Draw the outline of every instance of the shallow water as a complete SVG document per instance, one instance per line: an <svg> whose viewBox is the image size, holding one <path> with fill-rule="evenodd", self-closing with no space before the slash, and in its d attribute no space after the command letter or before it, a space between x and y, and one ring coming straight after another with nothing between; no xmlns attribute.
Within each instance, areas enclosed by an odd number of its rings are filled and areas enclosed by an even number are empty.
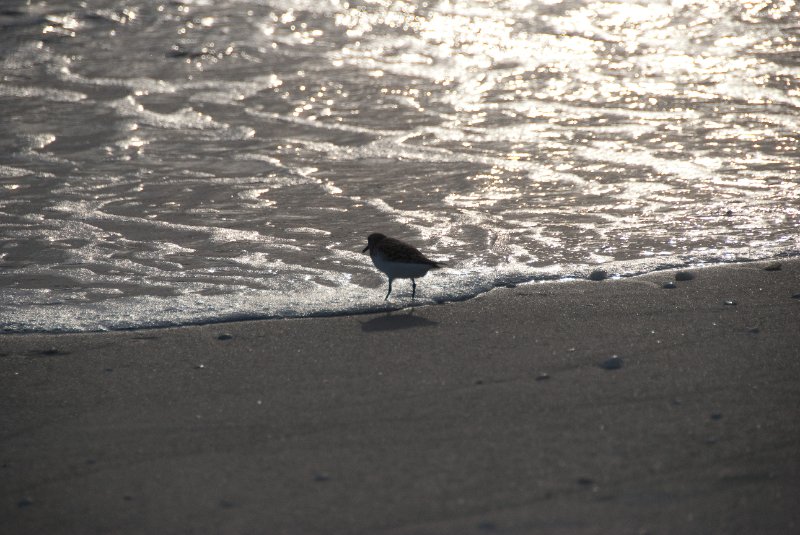
<svg viewBox="0 0 800 535"><path fill-rule="evenodd" d="M371 231L405 238L450 267L418 281L418 302L463 299L504 283L583 276L596 267L624 275L675 265L771 258L800 251L800 7L793 1L496 1L414 2L274 1L118 2L90 0L77 9L74 2L3 3L0 18L0 330L90 330L169 325L242 318L331 314L383 308L386 280L361 252ZM393 306L409 304L410 282L395 283Z"/></svg>

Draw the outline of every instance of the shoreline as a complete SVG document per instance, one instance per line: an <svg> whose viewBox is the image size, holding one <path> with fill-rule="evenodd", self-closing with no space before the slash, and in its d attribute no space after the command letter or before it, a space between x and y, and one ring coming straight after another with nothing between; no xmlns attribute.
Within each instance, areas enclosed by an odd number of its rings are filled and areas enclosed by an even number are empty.
<svg viewBox="0 0 800 535"><path fill-rule="evenodd" d="M716 267L778 264L800 260L800 252L794 253L786 252L772 258L751 260L736 260L725 262L702 262L694 264L674 264L659 265L647 271L619 273L614 271L613 267L625 266L628 262L611 263L609 269L599 268L585 273L580 276L541 276L537 278L501 283L472 295L448 299L421 301L413 304L401 294L398 300L370 308L314 313L303 315L283 315L261 316L253 314L246 314L215 319L204 319L183 323L170 323L89 329L84 330L67 328L48 330L17 330L0 326L0 337L7 335L52 335L93 334L170 329L219 325L243 322L350 317L399 311L431 306L448 305L472 300L497 290L537 284L567 284L575 282L628 279L679 271L700 271ZM386 285L376 287L377 294ZM600 279L593 278L599 273L603 274Z"/></svg>
<svg viewBox="0 0 800 535"><path fill-rule="evenodd" d="M177 327L77 333L0 333L0 430L0 523L10 533L642 533L793 533L800 527L800 301L800 258L687 268L696 276L667 290L662 284L675 280L674 270L598 281L543 282L495 289L468 300L357 315L236 321ZM780 270L764 271L765 266L778 263Z"/></svg>

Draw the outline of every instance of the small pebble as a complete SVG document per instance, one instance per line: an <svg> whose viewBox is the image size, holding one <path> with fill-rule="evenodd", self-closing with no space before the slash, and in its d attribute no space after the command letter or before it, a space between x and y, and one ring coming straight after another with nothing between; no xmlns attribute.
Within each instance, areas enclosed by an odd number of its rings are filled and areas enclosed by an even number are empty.
<svg viewBox="0 0 800 535"><path fill-rule="evenodd" d="M712 420L718 420L722 419L722 414L717 412L713 413L710 416Z"/></svg>
<svg viewBox="0 0 800 535"><path fill-rule="evenodd" d="M730 306L734 306L738 304L737 303L735 300L726 300L725 302L724 300L724 305Z"/></svg>
<svg viewBox="0 0 800 535"><path fill-rule="evenodd" d="M667 289L676 289L677 287L677 285L673 282L670 281L663 284L662 288Z"/></svg>
<svg viewBox="0 0 800 535"><path fill-rule="evenodd" d="M18 507L21 508L26 508L32 505L33 505L33 501L29 498L26 497L21 499L18 503Z"/></svg>
<svg viewBox="0 0 800 535"><path fill-rule="evenodd" d="M749 333L756 334L760 333L760 328L756 327L751 327L753 328L749 328L748 331Z"/></svg>
<svg viewBox="0 0 800 535"><path fill-rule="evenodd" d="M497 524L489 520L485 520L481 522L478 522L478 529L482 531L493 531L497 529Z"/></svg>
<svg viewBox="0 0 800 535"><path fill-rule="evenodd" d="M591 272L588 278L593 281L601 281L608 278L608 274L605 270L599 269Z"/></svg>
<svg viewBox="0 0 800 535"><path fill-rule="evenodd" d="M319 482L325 482L330 480L330 476L328 474L322 473L316 473L314 476L314 481Z"/></svg>
<svg viewBox="0 0 800 535"><path fill-rule="evenodd" d="M733 212L732 210L728 210L725 212L725 216L728 217L729 217L733 216Z"/></svg>
<svg viewBox="0 0 800 535"><path fill-rule="evenodd" d="M224 341L225 340L229 340L233 338L233 335L232 335L228 333L222 333L217 336L217 339L220 340Z"/></svg>
<svg viewBox="0 0 800 535"><path fill-rule="evenodd" d="M540 373L536 378L537 382L538 381L548 380L550 378L549 374L545 373Z"/></svg>
<svg viewBox="0 0 800 535"><path fill-rule="evenodd" d="M193 367L196 369L204 369L205 367L205 365L203 364L198 364Z"/></svg>
<svg viewBox="0 0 800 535"><path fill-rule="evenodd" d="M60 353L60 352L57 348L53 347L49 348L41 351L41 354L46 355L55 355Z"/></svg>
<svg viewBox="0 0 800 535"><path fill-rule="evenodd" d="M474 384L477 385L483 385L484 383L484 381L479 379L480 380L476 380Z"/></svg>
<svg viewBox="0 0 800 535"><path fill-rule="evenodd" d="M495 531L497 527L496 524L490 521L481 521L478 525L478 529L479 529L483 531Z"/></svg>
<svg viewBox="0 0 800 535"><path fill-rule="evenodd" d="M133 497L129 495L124 495L123 498L124 501L132 501L133 499Z"/></svg>
<svg viewBox="0 0 800 535"><path fill-rule="evenodd" d="M615 370L620 369L623 365L623 360L616 355L615 355L600 364L600 367L606 370Z"/></svg>
<svg viewBox="0 0 800 535"><path fill-rule="evenodd" d="M696 277L695 276L692 272L686 271L678 271L675 275L675 280L678 281L687 281L692 280Z"/></svg>
<svg viewBox="0 0 800 535"><path fill-rule="evenodd" d="M763 268L766 271L777 271L781 270L782 266L780 262L776 262L769 264Z"/></svg>
<svg viewBox="0 0 800 535"><path fill-rule="evenodd" d="M577 483L583 486L586 486L593 485L594 481L593 479L586 477L582 477L578 478Z"/></svg>
<svg viewBox="0 0 800 535"><path fill-rule="evenodd" d="M220 507L226 509L233 508L237 505L235 503L227 500L222 499L219 503Z"/></svg>
<svg viewBox="0 0 800 535"><path fill-rule="evenodd" d="M791 297L794 299L800 299L800 293L796 293Z"/></svg>

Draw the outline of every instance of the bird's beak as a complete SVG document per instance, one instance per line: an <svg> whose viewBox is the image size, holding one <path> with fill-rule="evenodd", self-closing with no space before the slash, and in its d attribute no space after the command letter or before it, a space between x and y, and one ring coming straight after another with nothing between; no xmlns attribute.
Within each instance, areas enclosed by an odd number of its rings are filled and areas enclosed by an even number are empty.
<svg viewBox="0 0 800 535"><path fill-rule="evenodd" d="M362 253L364 253L368 251L370 247L368 244L362 251Z"/></svg>

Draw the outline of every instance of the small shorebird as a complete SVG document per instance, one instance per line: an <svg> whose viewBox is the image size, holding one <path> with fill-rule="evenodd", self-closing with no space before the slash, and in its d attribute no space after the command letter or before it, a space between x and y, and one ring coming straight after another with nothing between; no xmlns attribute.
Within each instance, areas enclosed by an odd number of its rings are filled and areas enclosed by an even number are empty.
<svg viewBox="0 0 800 535"><path fill-rule="evenodd" d="M385 299L387 300L392 290L392 283L395 278L410 278L412 282L412 299L414 299L416 288L415 278L425 276L430 269L437 269L443 266L427 258L416 248L397 239L391 238L379 233L373 233L368 236L368 244L361 252L369 252L374 265L388 276L389 286Z"/></svg>

